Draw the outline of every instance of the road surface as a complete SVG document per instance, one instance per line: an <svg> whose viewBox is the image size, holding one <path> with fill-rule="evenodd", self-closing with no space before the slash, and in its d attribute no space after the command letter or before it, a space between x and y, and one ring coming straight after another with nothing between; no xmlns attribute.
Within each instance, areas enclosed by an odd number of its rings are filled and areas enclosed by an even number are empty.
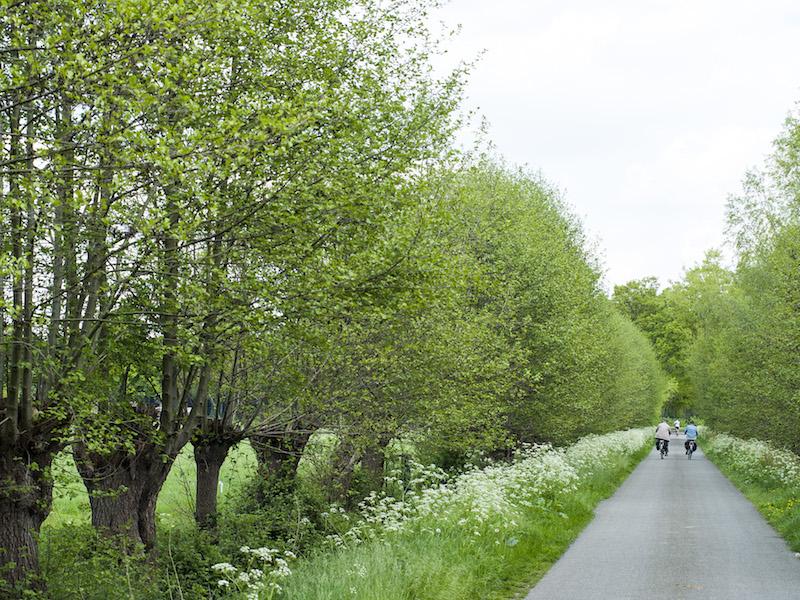
<svg viewBox="0 0 800 600"><path fill-rule="evenodd" d="M800 562L749 502L698 449L690 462L683 453L683 438L672 437L669 456L663 459L653 450L632 473L612 497L599 505L594 519L560 559L527 596L525 600L601 600L796 600L800 599Z"/></svg>

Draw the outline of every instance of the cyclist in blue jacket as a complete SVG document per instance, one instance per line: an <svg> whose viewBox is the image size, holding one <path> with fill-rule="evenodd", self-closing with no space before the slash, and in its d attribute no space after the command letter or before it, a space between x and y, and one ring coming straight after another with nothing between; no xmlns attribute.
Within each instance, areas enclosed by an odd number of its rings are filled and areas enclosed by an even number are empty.
<svg viewBox="0 0 800 600"><path fill-rule="evenodd" d="M689 443L694 443L696 448L696 441L698 437L698 429L691 419L687 425L686 425L684 433L686 438L685 444L686 454L688 454L689 448Z"/></svg>

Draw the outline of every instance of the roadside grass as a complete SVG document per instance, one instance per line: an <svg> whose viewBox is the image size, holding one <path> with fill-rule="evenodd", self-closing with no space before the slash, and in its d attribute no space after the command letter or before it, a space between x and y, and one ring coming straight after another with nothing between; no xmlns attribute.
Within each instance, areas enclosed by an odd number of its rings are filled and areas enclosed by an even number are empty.
<svg viewBox="0 0 800 600"><path fill-rule="evenodd" d="M532 448L516 464L499 463L469 472L440 486L436 481L438 469L413 463L423 474L412 475L400 503L405 507L395 511L395 498L389 497L372 516L378 518L353 538L345 532L359 530L355 516L333 510L325 529L340 532L330 544L318 544L291 565L293 575L284 581L283 598L303 600L459 600L476 599L497 600L522 597L541 578L592 518L596 503L609 496L650 450L650 429L588 437L567 449ZM248 524L249 515L241 515L243 529L227 531L225 541L215 542L195 529L193 518L195 466L190 446L179 455L158 501L158 524L163 546L158 564L119 554L113 543L98 538L89 525L88 498L69 455L58 456L56 497L53 510L42 531L42 560L52 590L64 597L78 597L90 600L118 597L145 599L218 597L217 577L210 564L235 558L239 545L272 543L262 538L269 530L268 515L261 515L258 523ZM221 507L237 512L236 500L257 468L254 452L247 443L234 448L222 469ZM301 478L315 478L321 465L327 464L336 439L324 432L312 441L300 466ZM424 501L426 488L433 493L432 500ZM400 448L398 454L406 455L410 448Z"/></svg>
<svg viewBox="0 0 800 600"><path fill-rule="evenodd" d="M764 442L753 440L745 440L726 435L713 433L707 436L708 440L703 446L703 451L729 480L749 499L770 524L787 542L793 551L800 552L800 458L789 451L776 448Z"/></svg>
<svg viewBox="0 0 800 600"><path fill-rule="evenodd" d="M629 455L613 455L580 480L577 488L555 493L549 503L532 505L518 518L512 531L499 533L490 526L481 531L470 525L458 526L459 521L469 519L469 513L449 526L436 527L435 519L407 531L389 534L381 538L318 553L294 565L292 577L286 582L285 597L294 600L339 600L345 598L361 600L457 600L478 599L497 600L523 596L546 572L589 522L598 503L611 495L630 472L650 450L649 439L646 444Z"/></svg>

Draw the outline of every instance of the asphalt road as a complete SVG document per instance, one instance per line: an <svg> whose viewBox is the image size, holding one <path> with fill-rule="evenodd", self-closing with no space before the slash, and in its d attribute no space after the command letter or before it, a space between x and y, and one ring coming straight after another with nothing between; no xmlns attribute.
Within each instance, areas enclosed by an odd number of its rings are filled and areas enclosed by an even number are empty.
<svg viewBox="0 0 800 600"><path fill-rule="evenodd" d="M612 497L599 505L594 519L560 559L528 595L525 600L690 600L800 600L800 562L749 502L698 449L690 462L684 454L683 439L672 436L669 457L662 460L654 450L633 472Z"/></svg>

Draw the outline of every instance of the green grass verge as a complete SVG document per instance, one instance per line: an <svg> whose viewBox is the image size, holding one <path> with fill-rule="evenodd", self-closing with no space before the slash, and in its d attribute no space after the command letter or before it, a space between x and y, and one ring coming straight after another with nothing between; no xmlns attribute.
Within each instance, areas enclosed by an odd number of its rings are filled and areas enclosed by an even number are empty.
<svg viewBox="0 0 800 600"><path fill-rule="evenodd" d="M704 453L720 470L752 503L781 537L785 539L793 551L800 552L800 485L780 485L773 480L754 477L751 470L746 471L732 461L729 454L717 451L710 444L703 447Z"/></svg>
<svg viewBox="0 0 800 600"><path fill-rule="evenodd" d="M594 509L601 500L610 496L650 449L649 444L635 455L618 457L610 464L583 480L577 491L557 497L555 505L546 510L531 508L525 519L521 519L512 538L505 543L489 538L476 537L471 530L450 529L438 534L433 531L391 535L384 540L369 542L340 550L323 552L294 564L294 575L286 582L286 597L295 600L339 600L346 598L361 600L500 600L524 595L562 554L592 518Z"/></svg>

